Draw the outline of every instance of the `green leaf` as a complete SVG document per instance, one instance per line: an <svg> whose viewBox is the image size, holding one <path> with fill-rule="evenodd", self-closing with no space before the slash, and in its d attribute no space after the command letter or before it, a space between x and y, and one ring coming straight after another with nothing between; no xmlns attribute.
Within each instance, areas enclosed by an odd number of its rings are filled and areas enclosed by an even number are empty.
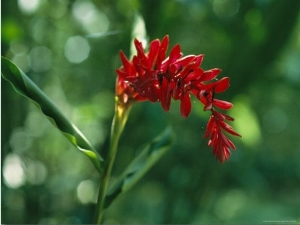
<svg viewBox="0 0 300 225"><path fill-rule="evenodd" d="M133 160L118 180L112 188L111 188L106 196L105 203L105 208L109 207L110 204L119 196L127 191L142 178L147 171L169 150L171 146L173 141L173 137L171 128L167 128L160 136L156 137L153 141L146 145L137 157L133 159Z"/></svg>
<svg viewBox="0 0 300 225"><path fill-rule="evenodd" d="M28 98L33 101L38 108L43 112L54 126L58 128L71 143L78 149L90 158L99 173L102 174L103 166L103 160L101 157L91 145L85 137L74 124L71 123L66 117L58 108L45 94L29 77L14 64L3 56L1 56L2 68L1 74L4 79L11 83L16 92Z"/></svg>

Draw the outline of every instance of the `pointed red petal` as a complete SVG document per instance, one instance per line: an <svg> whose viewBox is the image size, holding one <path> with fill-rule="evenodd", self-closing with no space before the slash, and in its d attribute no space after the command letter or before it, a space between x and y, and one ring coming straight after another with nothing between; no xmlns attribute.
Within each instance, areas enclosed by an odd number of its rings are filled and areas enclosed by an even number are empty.
<svg viewBox="0 0 300 225"><path fill-rule="evenodd" d="M198 80L201 79L201 75L202 76L204 71L200 68L197 68L197 69L189 73L187 77L185 78L185 82L193 81L197 82L193 84L197 84L199 83Z"/></svg>
<svg viewBox="0 0 300 225"><path fill-rule="evenodd" d="M147 68L150 69L154 66L154 64L156 57L157 57L160 45L160 41L157 39L156 39L150 43L150 48L149 48Z"/></svg>
<svg viewBox="0 0 300 225"><path fill-rule="evenodd" d="M229 77L225 77L223 78L218 81L217 82L215 87L214 90L216 93L223 92L230 86L229 83L229 79L230 81Z"/></svg>
<svg viewBox="0 0 300 225"><path fill-rule="evenodd" d="M215 68L204 72L203 81L208 81L214 79L217 75L218 77L218 75L221 71L221 69L217 68Z"/></svg>
<svg viewBox="0 0 300 225"><path fill-rule="evenodd" d="M241 135L234 131L234 130L230 125L223 121L219 121L220 126L227 132L233 135L241 137Z"/></svg>
<svg viewBox="0 0 300 225"><path fill-rule="evenodd" d="M181 57L180 46L178 43L177 45L175 45L172 49L170 53L169 60L169 64L173 63Z"/></svg>
<svg viewBox="0 0 300 225"><path fill-rule="evenodd" d="M184 67L188 65L194 58L195 60L195 55L189 55L185 56L177 60L175 60L177 61L173 63L179 66L177 67Z"/></svg>
<svg viewBox="0 0 300 225"><path fill-rule="evenodd" d="M161 91L160 96L161 94L160 98L161 104L164 110L167 111L170 109L171 97L171 92L169 88L169 83L167 79L165 78L164 77L161 85Z"/></svg>
<svg viewBox="0 0 300 225"><path fill-rule="evenodd" d="M128 74L129 76L133 74L134 73L135 73L134 67L131 63L127 58L123 52L124 51L120 51L120 57L123 64L124 68Z"/></svg>
<svg viewBox="0 0 300 225"><path fill-rule="evenodd" d="M157 58L156 63L156 69L158 69L159 70L163 61L165 60L166 56L166 52L168 48L169 40L169 36L167 35L162 39L161 44Z"/></svg>
<svg viewBox="0 0 300 225"><path fill-rule="evenodd" d="M128 75L124 68L124 67L120 69L115 70L117 71L115 72L120 76L118 77L126 78Z"/></svg>
<svg viewBox="0 0 300 225"><path fill-rule="evenodd" d="M145 57L144 50L142 44L142 42L141 42L136 39L134 39L134 44L136 48L138 54L137 54L139 58L143 57L143 58Z"/></svg>
<svg viewBox="0 0 300 225"><path fill-rule="evenodd" d="M214 117L215 116L211 115L207 124L206 129L204 136L204 138L207 138L212 134L214 125L215 125Z"/></svg>
<svg viewBox="0 0 300 225"><path fill-rule="evenodd" d="M230 141L222 132L222 135L221 136L223 141L226 146L235 150L236 148L232 141Z"/></svg>
<svg viewBox="0 0 300 225"><path fill-rule="evenodd" d="M213 105L221 109L226 110L230 109L233 105L232 103L225 101L217 99L213 99Z"/></svg>
<svg viewBox="0 0 300 225"><path fill-rule="evenodd" d="M182 117L184 118L188 117L189 113L190 115L191 107L191 103L190 94L188 93L184 93L182 97L181 102L180 109Z"/></svg>
<svg viewBox="0 0 300 225"><path fill-rule="evenodd" d="M230 121L234 121L234 118L223 113L218 112L221 114L225 117L225 119Z"/></svg>
<svg viewBox="0 0 300 225"><path fill-rule="evenodd" d="M161 50L163 50L164 48L164 50L168 48L169 40L169 36L167 35L165 35L161 42Z"/></svg>
<svg viewBox="0 0 300 225"><path fill-rule="evenodd" d="M197 67L200 66L201 62L202 63L204 56L204 54L200 54L202 55L197 55L195 59L195 61L197 65Z"/></svg>

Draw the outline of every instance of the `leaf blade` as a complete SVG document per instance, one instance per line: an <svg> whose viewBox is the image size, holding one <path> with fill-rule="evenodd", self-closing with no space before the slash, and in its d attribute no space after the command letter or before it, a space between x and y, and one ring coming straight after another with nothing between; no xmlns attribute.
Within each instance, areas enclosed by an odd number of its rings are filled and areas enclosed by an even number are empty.
<svg viewBox="0 0 300 225"><path fill-rule="evenodd" d="M31 100L42 112L55 127L59 129L68 140L79 150L89 157L93 163L100 175L102 174L103 166L103 159L92 146L86 138L74 124L67 119L67 118L53 102L46 95L25 73L9 60L1 55L2 72L1 70L2 77L10 83L16 92L25 97Z"/></svg>
<svg viewBox="0 0 300 225"><path fill-rule="evenodd" d="M173 140L173 134L171 128L167 128L161 135L157 137L144 147L140 154L135 158L133 160L126 169L112 188L111 188L106 196L105 204L105 208L109 207L112 202L118 197L126 192L141 179L146 172L169 150L172 144Z"/></svg>

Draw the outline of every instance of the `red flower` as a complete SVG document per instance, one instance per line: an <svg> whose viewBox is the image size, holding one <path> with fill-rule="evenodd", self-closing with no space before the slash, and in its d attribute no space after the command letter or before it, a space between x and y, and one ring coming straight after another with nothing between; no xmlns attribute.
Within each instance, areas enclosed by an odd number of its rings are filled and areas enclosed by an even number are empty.
<svg viewBox="0 0 300 225"><path fill-rule="evenodd" d="M215 94L223 92L229 87L229 78L225 77L219 80L215 80L221 71L217 68L205 71L200 67L204 55L190 55L183 57L178 43L170 50L170 56L166 57L169 41L169 37L165 36L161 41L157 39L151 42L147 53L146 54L141 43L136 38L134 41L137 53L130 62L121 50L120 55L123 66L116 71L118 75L116 91L118 99L122 104L126 104L134 102L148 100L152 102L160 102L165 111L169 110L172 99L181 101L180 110L182 117L186 118L191 113L191 94L196 96L204 106L204 110L210 110L212 114L209 120L204 137L210 139L208 145L213 147L213 152L221 163L230 156L230 148L235 149L234 144L222 133L225 131L236 136L240 136L224 120L233 121L233 118L216 111L215 108L227 110L233 106L232 103L214 98Z"/></svg>
<svg viewBox="0 0 300 225"><path fill-rule="evenodd" d="M232 141L230 141L223 131L225 131L233 135L241 137L239 134L234 131L232 127L225 122L225 120L233 121L234 119L233 118L229 116L216 111L212 110L212 114L208 122L205 134L204 135L205 138L209 138L208 146L212 146L213 148L213 153L216 157L222 163L226 160L227 160L231 153L230 152L230 148L234 149L235 150L236 148Z"/></svg>
<svg viewBox="0 0 300 225"><path fill-rule="evenodd" d="M129 105L136 101L143 101L147 99L138 94L134 89L131 84L126 81L125 81L123 77L119 76L116 81L116 95L118 99L118 102L125 105Z"/></svg>

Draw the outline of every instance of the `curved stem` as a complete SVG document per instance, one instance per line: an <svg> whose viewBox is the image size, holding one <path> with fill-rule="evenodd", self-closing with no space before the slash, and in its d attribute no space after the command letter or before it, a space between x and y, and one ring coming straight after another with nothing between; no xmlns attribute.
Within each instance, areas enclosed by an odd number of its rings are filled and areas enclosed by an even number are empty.
<svg viewBox="0 0 300 225"><path fill-rule="evenodd" d="M123 104L119 104L117 100L116 104L115 113L113 120L111 129L110 144L108 155L105 161L103 174L101 178L96 209L95 218L95 223L97 224L101 224L103 218L105 198L110 177L117 151L119 139L122 132L126 123L130 111L130 107L127 106L127 107Z"/></svg>

